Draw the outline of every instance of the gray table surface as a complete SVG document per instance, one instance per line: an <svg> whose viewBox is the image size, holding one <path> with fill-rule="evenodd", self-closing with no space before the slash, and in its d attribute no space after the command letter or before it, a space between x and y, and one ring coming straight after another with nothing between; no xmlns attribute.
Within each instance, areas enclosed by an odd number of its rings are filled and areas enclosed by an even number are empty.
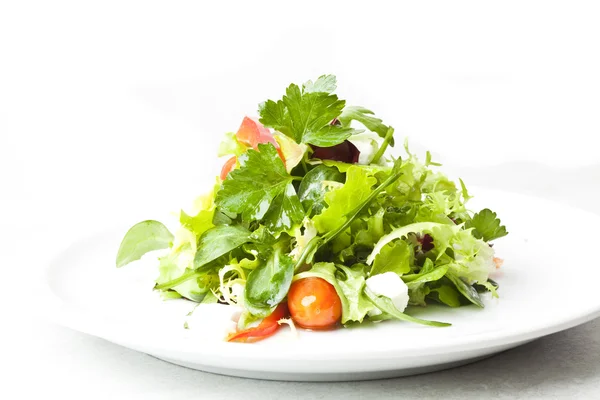
<svg viewBox="0 0 600 400"><path fill-rule="evenodd" d="M213 375L176 366L90 336L45 322L36 315L35 297L25 295L33 288L24 278L4 289L3 322L0 337L0 366L9 371L4 377L3 389L21 399L44 395L51 398L76 399L84 398L169 399L194 397L214 399L226 397L232 399L333 398L355 399L364 398L479 398L491 396L499 398L600 398L600 320L549 336L482 361L450 370L418 376L376 381L336 383L298 383L252 380ZM527 163L501 166L477 171L464 169L457 172L473 184L488 184L508 190L535 194L594 211L600 194L600 165L570 170L558 170ZM29 227L17 223L18 218L8 219L10 230L0 238L12 251L1 256L3 269L22 268L21 277L27 277L27 271L35 272L40 266L29 266L27 238ZM43 225L41 231L51 232L50 226ZM597 290L593 281L587 290ZM40 243L39 252L44 251L44 245Z"/></svg>

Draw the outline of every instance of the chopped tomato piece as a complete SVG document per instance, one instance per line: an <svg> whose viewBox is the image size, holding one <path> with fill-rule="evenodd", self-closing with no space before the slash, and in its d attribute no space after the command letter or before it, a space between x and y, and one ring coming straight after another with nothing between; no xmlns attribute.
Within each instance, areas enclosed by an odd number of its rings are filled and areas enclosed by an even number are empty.
<svg viewBox="0 0 600 400"><path fill-rule="evenodd" d="M259 149L257 144L270 143L276 148L279 155L283 162L285 163L285 158L281 150L279 145L268 128L264 127L261 123L249 117L244 117L241 125L236 134L237 139L239 142L251 147L255 150Z"/></svg>
<svg viewBox="0 0 600 400"><path fill-rule="evenodd" d="M233 333L227 338L227 341L245 341L249 340L256 341L261 340L275 333L280 327L278 321L285 318L289 315L287 304L281 302L271 314L262 320L258 326Z"/></svg>
<svg viewBox="0 0 600 400"><path fill-rule="evenodd" d="M275 140L268 128L264 127L261 123L248 117L245 117L236 135L238 141L250 146L256 150L258 145L262 143L272 143L277 149L279 146Z"/></svg>
<svg viewBox="0 0 600 400"><path fill-rule="evenodd" d="M227 160L223 166L220 174L220 178L221 180L225 180L228 174L234 169L237 162L237 157L233 156L233 157Z"/></svg>
<svg viewBox="0 0 600 400"><path fill-rule="evenodd" d="M334 327L340 319L342 314L342 310L341 301L334 287L322 278L312 277L297 280L292 285L288 294L288 305L292 319L300 326L304 328L315 329L329 329Z"/></svg>

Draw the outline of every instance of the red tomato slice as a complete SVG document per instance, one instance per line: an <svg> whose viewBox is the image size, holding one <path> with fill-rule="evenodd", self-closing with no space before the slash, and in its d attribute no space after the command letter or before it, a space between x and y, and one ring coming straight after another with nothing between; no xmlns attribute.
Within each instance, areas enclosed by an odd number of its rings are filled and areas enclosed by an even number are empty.
<svg viewBox="0 0 600 400"><path fill-rule="evenodd" d="M281 150L279 145L268 128L264 127L261 123L249 117L244 117L241 125L236 135L238 141L251 147L255 150L259 149L257 144L270 143L276 148L281 159L285 164L285 158Z"/></svg>
<svg viewBox="0 0 600 400"><path fill-rule="evenodd" d="M227 160L223 166L220 174L220 178L221 180L225 180L228 174L234 169L237 162L237 157L233 156L233 157Z"/></svg>
<svg viewBox="0 0 600 400"><path fill-rule="evenodd" d="M268 128L265 127L257 121L245 116L239 129L236 134L236 136L239 142L249 145L256 150L258 145L262 143L271 143L277 148L279 147Z"/></svg>
<svg viewBox="0 0 600 400"><path fill-rule="evenodd" d="M261 340L275 333L280 327L278 323L279 320L285 318L289 315L287 305L286 303L280 303L272 313L268 317L264 318L258 326L233 333L227 337L227 341L246 341L250 339L253 341Z"/></svg>

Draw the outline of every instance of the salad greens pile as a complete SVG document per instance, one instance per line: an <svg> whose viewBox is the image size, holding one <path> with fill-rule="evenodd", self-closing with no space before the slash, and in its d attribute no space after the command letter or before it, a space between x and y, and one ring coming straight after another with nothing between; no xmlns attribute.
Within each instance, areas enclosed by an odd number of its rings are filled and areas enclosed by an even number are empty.
<svg viewBox="0 0 600 400"><path fill-rule="evenodd" d="M383 295L368 284L369 278L388 273L395 274L407 291L409 305L424 306L430 303L440 303L454 308L471 303L483 308L480 293L488 291L496 296L497 284L488 277L498 264L490 242L508 234L496 214L487 208L474 214L465 206L470 196L462 180L458 185L439 172L428 151L422 162L405 146L406 156L396 159L388 153L394 145L394 130L366 108L347 105L335 95L336 77L327 74L302 85L290 84L280 100L268 100L259 106L260 123L246 118L239 132L226 134L217 155L230 157L230 167L207 194L196 199L192 213L180 212L180 228L173 234L159 221L144 221L132 227L125 236L117 254L117 267L123 266L154 250L167 249L161 253L155 289L161 291L165 298L186 298L195 302L239 304L244 310L238 326L243 329L269 316L278 305L286 300L292 282L309 277L321 278L334 287L341 303L341 324L369 320L399 319L437 326L448 324L412 318L397 306L393 298Z"/></svg>

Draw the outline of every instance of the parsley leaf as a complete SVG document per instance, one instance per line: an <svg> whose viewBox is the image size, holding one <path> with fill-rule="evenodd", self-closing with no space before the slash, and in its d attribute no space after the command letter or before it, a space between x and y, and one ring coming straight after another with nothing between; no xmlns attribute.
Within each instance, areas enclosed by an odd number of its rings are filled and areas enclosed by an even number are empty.
<svg viewBox="0 0 600 400"><path fill-rule="evenodd" d="M281 232L289 230L295 225L301 223L304 217L304 209L298 197L292 184L290 182L286 187L284 192L275 197L270 207L263 220L265 225L270 232Z"/></svg>
<svg viewBox="0 0 600 400"><path fill-rule="evenodd" d="M288 173L275 148L272 144L258 144L258 151L251 149L239 157L240 168L232 171L223 183L222 188L217 194L216 201L216 206L227 212L241 215L243 220L247 222L265 219L265 224L270 230L279 232L290 229L297 223L302 221L304 214L301 204L291 183L293 179Z"/></svg>
<svg viewBox="0 0 600 400"><path fill-rule="evenodd" d="M337 80L335 75L321 75L314 83L310 80L303 84L304 92L308 93L319 92L328 93L332 93L336 90L337 86Z"/></svg>
<svg viewBox="0 0 600 400"><path fill-rule="evenodd" d="M286 89L286 93L280 101L269 100L259 106L260 122L264 125L272 128L292 138L298 143L304 143L322 147L331 147L343 142L351 136L361 132L348 126L330 125L332 121L340 116L345 105L345 101L330 93L335 89L335 76L323 76L314 82L308 81L301 89L297 84L292 84Z"/></svg>
<svg viewBox="0 0 600 400"><path fill-rule="evenodd" d="M487 208L474 215L472 219L466 222L465 227L467 228L474 228L473 234L476 238L481 239L487 242L507 235L508 233L505 226L501 225L501 220L498 218L496 213Z"/></svg>

